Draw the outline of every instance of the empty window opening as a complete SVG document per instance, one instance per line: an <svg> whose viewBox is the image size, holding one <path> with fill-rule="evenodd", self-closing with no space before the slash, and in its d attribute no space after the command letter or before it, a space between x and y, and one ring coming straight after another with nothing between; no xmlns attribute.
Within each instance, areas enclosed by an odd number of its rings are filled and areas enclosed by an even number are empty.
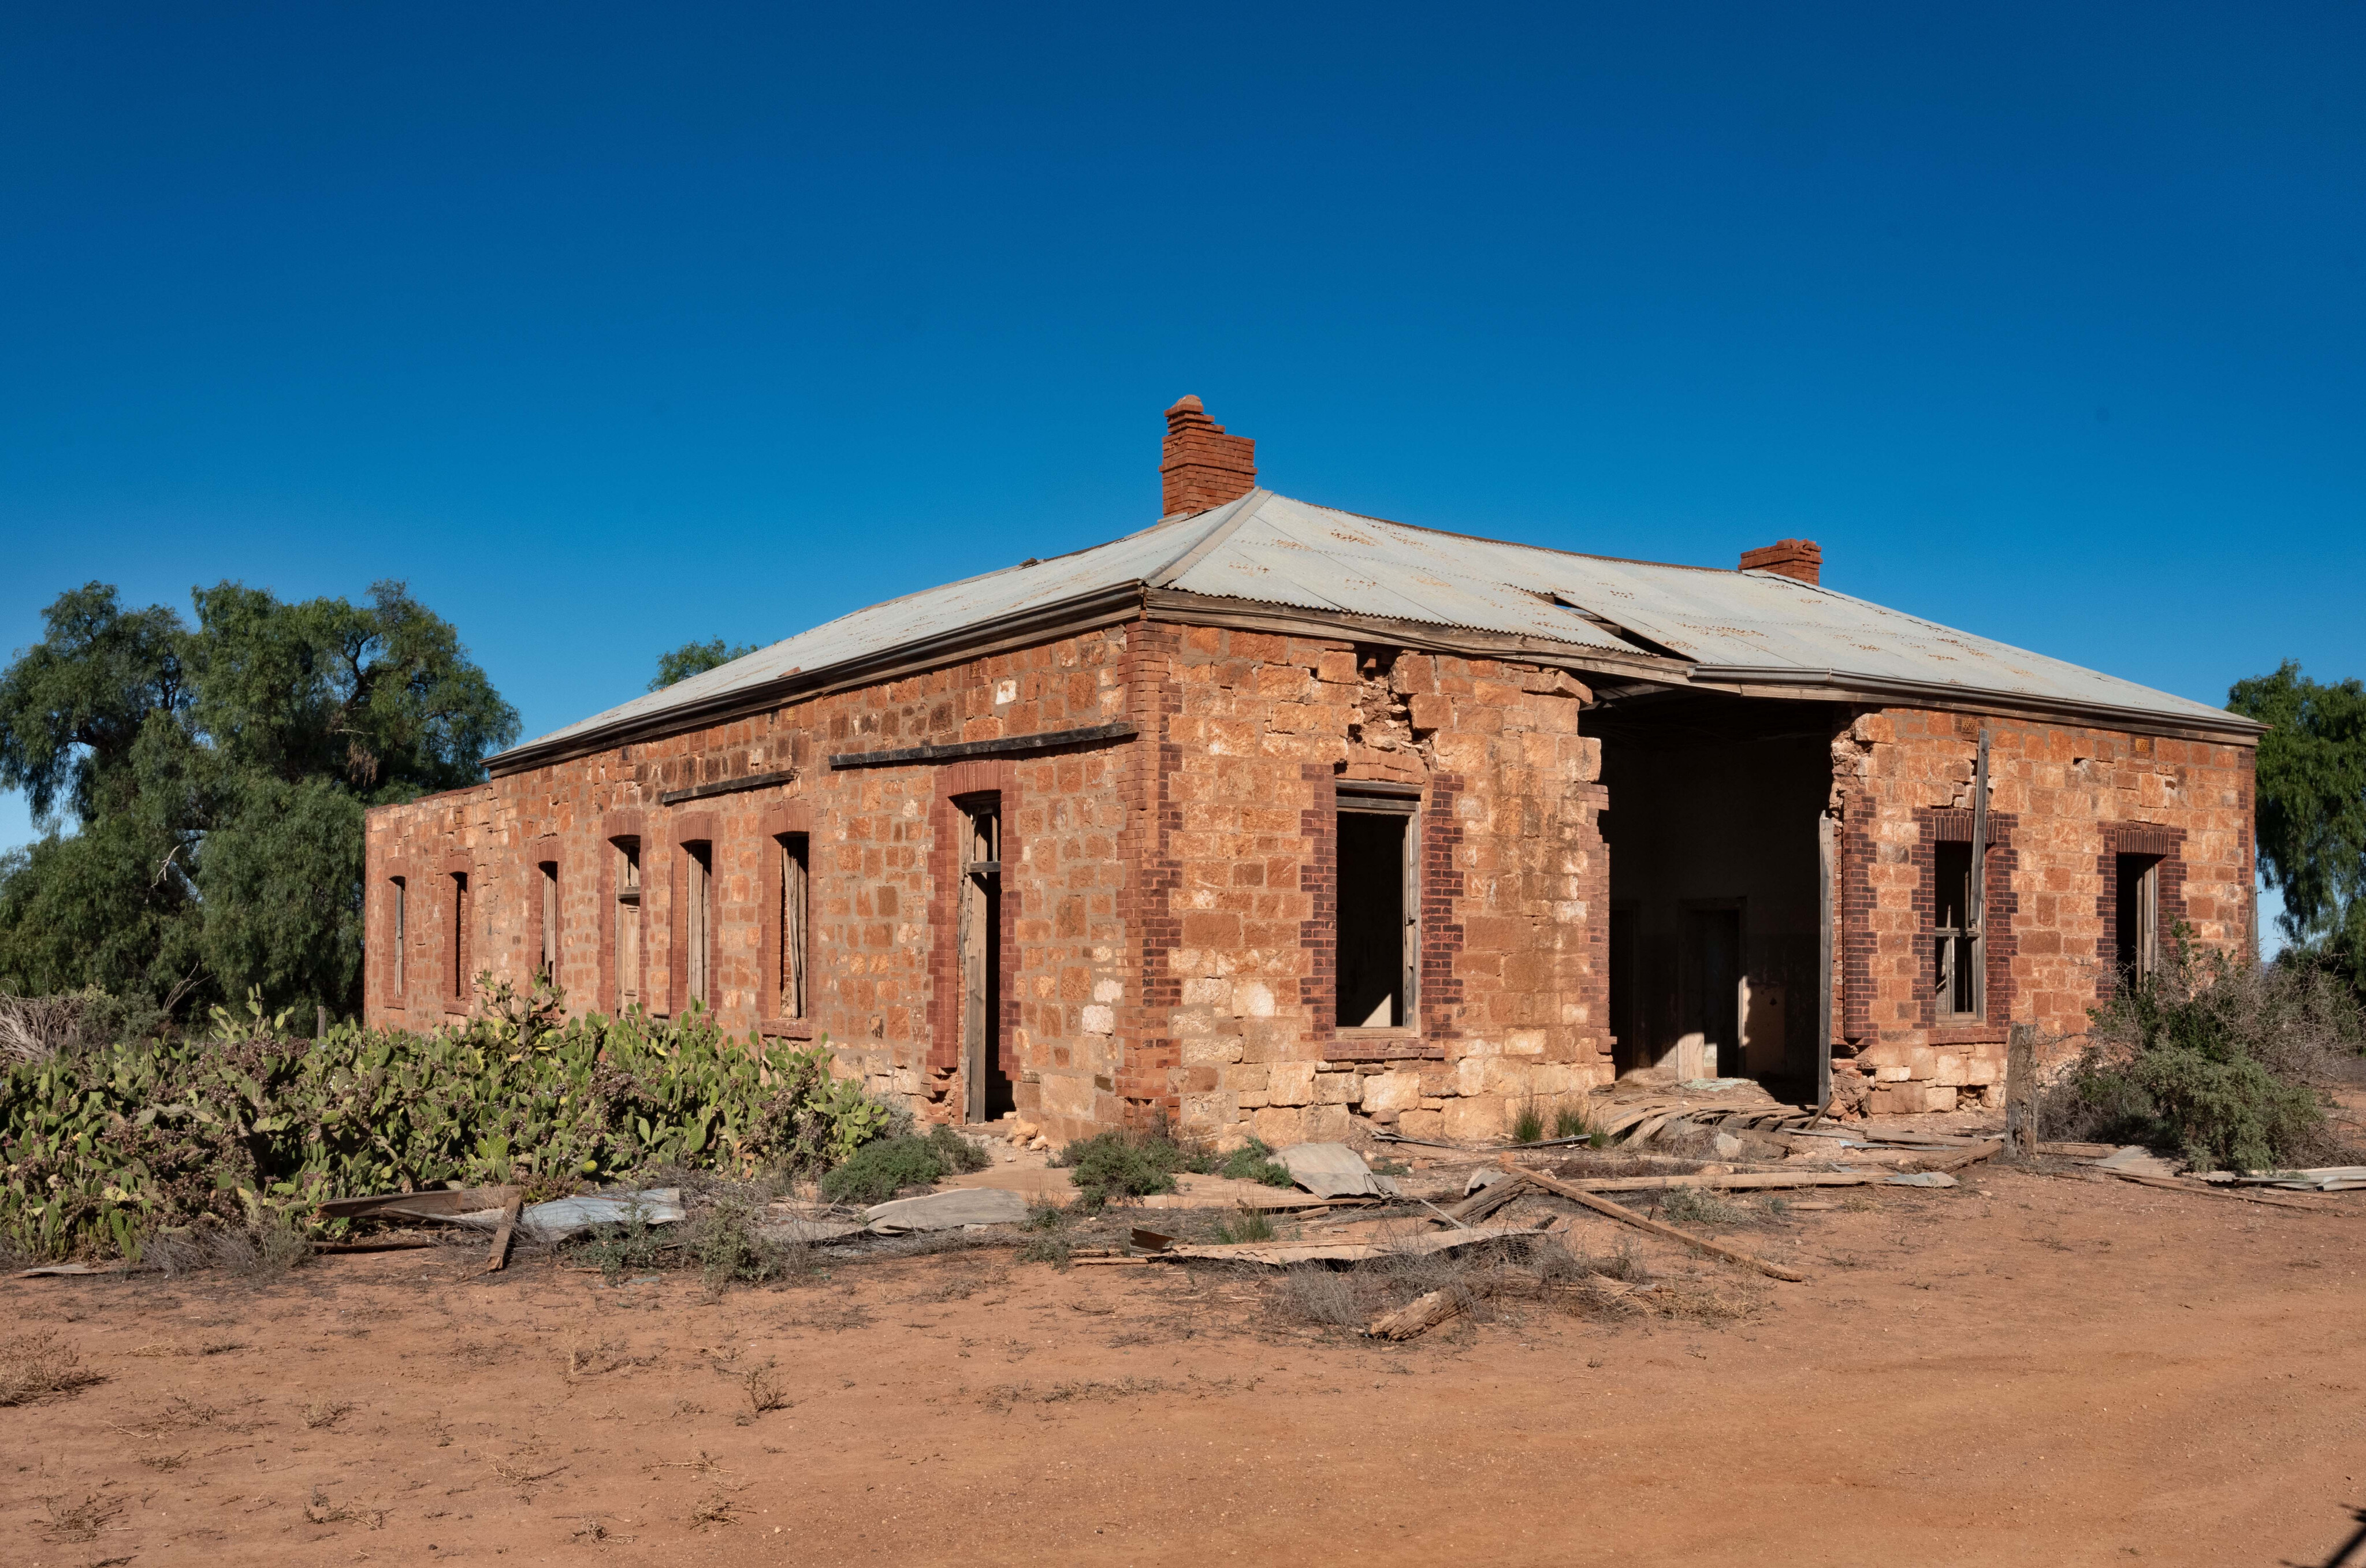
<svg viewBox="0 0 2366 1568"><path fill-rule="evenodd" d="M1414 1021L1417 951L1417 897L1414 891L1414 797L1343 791L1337 801L1336 1026L1346 1028L1409 1028Z"/></svg>
<svg viewBox="0 0 2366 1568"><path fill-rule="evenodd" d="M466 998L468 988L469 879L467 873L454 873L451 879L453 884L452 918L448 953L451 963L451 996L455 998Z"/></svg>
<svg viewBox="0 0 2366 1568"><path fill-rule="evenodd" d="M1001 1021L1001 873L998 795L957 800L961 897L956 931L960 960L962 1053L965 1083L964 1120L975 1122L993 1120L1015 1109L1015 1095Z"/></svg>
<svg viewBox="0 0 2366 1568"><path fill-rule="evenodd" d="M619 1015L641 1005L642 924L642 887L639 839L626 838L613 841L616 857L614 953L615 989L614 1004Z"/></svg>
<svg viewBox="0 0 2366 1568"><path fill-rule="evenodd" d="M705 841L683 844L684 892L685 991L684 1003L712 1010L712 848Z"/></svg>
<svg viewBox="0 0 2366 1568"><path fill-rule="evenodd" d="M2122 984L2133 987L2151 978L2158 972L2158 874L2160 856L2124 853L2115 856L2115 933L2116 962Z"/></svg>
<svg viewBox="0 0 2366 1568"><path fill-rule="evenodd" d="M394 997L400 998L404 995L407 935L407 886L404 877L391 878L392 889L392 927L391 987Z"/></svg>
<svg viewBox="0 0 2366 1568"><path fill-rule="evenodd" d="M1935 1015L1940 1018L1976 1018L1980 1010L1981 935L1975 921L1972 895L1972 845L1968 840L1940 841L1933 846L1933 967L1932 979Z"/></svg>
<svg viewBox="0 0 2366 1568"><path fill-rule="evenodd" d="M776 841L781 860L779 929L781 943L777 978L781 1018L800 1021L807 1016L809 844L807 834L782 834Z"/></svg>
<svg viewBox="0 0 2366 1568"><path fill-rule="evenodd" d="M540 895L542 903L540 975L544 982L556 984L559 968L559 927L558 865L553 862L544 862L539 864Z"/></svg>

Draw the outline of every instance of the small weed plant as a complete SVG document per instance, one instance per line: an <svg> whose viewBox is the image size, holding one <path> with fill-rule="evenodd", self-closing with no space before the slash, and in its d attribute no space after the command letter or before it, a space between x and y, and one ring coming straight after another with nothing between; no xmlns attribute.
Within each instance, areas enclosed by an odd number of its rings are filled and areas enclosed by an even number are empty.
<svg viewBox="0 0 2366 1568"><path fill-rule="evenodd" d="M1532 1144L1541 1141L1544 1135L1545 1121L1543 1109L1532 1099L1522 1103L1515 1111L1511 1128L1511 1141L1516 1144Z"/></svg>
<svg viewBox="0 0 2366 1568"><path fill-rule="evenodd" d="M1276 1232L1270 1217L1262 1211L1243 1209L1232 1215L1218 1219L1215 1228L1216 1241L1227 1244L1262 1242L1275 1240Z"/></svg>

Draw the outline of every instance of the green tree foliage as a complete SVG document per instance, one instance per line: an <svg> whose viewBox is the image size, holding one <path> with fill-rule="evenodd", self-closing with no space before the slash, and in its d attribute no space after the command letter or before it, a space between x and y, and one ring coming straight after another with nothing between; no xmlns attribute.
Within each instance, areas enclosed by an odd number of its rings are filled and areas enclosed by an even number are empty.
<svg viewBox="0 0 2366 1568"><path fill-rule="evenodd" d="M2279 925L2293 945L2327 959L2360 987L2366 988L2366 685L2356 679L2326 685L2304 676L2297 662L2286 661L2272 674L2239 682L2231 689L2228 708L2271 726L2259 750L2257 807L2259 855L2266 882L2282 892L2285 908Z"/></svg>
<svg viewBox="0 0 2366 1568"><path fill-rule="evenodd" d="M718 637L704 643L690 642L659 656L657 672L647 689L653 693L692 677L758 651L757 645L727 645L724 639Z"/></svg>
<svg viewBox="0 0 2366 1568"><path fill-rule="evenodd" d="M476 781L487 753L516 739L518 718L461 648L456 631L391 582L377 583L365 604L331 597L293 604L234 582L194 591L195 626L166 606L125 610L112 587L94 582L62 595L45 612L45 637L0 672L0 785L20 789L51 829L39 843L0 858L0 989L39 995L96 985L115 995L191 1004L258 991L271 1006L322 1004L343 1013L358 1008L364 808Z"/></svg>

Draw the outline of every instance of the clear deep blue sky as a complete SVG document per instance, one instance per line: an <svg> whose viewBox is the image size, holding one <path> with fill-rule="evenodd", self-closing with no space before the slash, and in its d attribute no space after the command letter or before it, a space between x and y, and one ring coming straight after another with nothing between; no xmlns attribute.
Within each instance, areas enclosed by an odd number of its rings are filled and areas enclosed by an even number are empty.
<svg viewBox="0 0 2366 1568"><path fill-rule="evenodd" d="M449 618L535 735L637 693L660 649L695 637L767 642L882 597L1130 532L1155 516L1160 410L1186 391L1258 446L1262 479L1288 494L1403 520L1589 551L1718 564L1782 535L1820 539L1829 583L2204 701L2289 656L2322 677L2365 674L2366 8L2323 6L1349 7L23 6L0 20L0 648L27 645L57 591L96 577L149 604L228 576L301 597L399 578ZM0 844L30 835L21 799L0 800Z"/></svg>

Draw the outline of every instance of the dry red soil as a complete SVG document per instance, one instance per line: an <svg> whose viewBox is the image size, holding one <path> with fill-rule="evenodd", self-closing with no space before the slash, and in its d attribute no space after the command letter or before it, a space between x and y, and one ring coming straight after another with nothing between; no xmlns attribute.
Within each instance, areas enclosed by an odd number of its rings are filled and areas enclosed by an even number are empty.
<svg viewBox="0 0 2366 1568"><path fill-rule="evenodd" d="M1257 1280L1171 1265L1056 1270L993 1248L885 1262L837 1260L827 1282L709 1295L682 1275L617 1288L533 1258L492 1277L454 1251L327 1258L263 1287L211 1274L0 1283L9 1335L54 1329L106 1382L0 1416L0 1560L14 1564L553 1562L1335 1563L2324 1564L2338 1551L2366 1495L2366 1213L2313 1214L2103 1182L1982 1168L1953 1192L1877 1189L1858 1206L1798 1215L1734 1237L1811 1271L1805 1285L1718 1276L1759 1308L1738 1323L1602 1322L1529 1300L1395 1346L1293 1325ZM746 1374L772 1361L789 1406L753 1414ZM1617 1226L1583 1218L1577 1241L1606 1251Z"/></svg>

